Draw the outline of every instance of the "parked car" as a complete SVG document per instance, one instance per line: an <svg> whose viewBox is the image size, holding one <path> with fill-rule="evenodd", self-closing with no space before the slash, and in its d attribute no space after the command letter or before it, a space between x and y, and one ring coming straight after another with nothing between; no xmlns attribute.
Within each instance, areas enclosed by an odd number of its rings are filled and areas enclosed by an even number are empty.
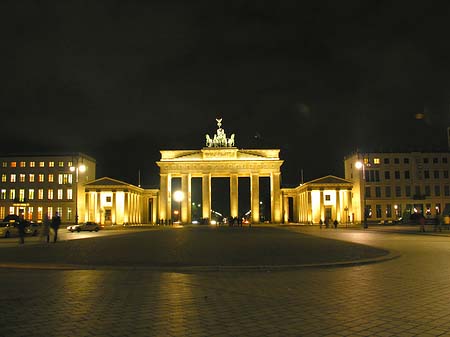
<svg viewBox="0 0 450 337"><path fill-rule="evenodd" d="M25 233L26 235L37 236L39 233L41 229L41 225L37 223L33 222L28 222L25 228Z"/></svg>
<svg viewBox="0 0 450 337"><path fill-rule="evenodd" d="M0 237L4 237L6 238L19 235L18 224L17 222L11 221L2 221L4 222L0 222Z"/></svg>
<svg viewBox="0 0 450 337"><path fill-rule="evenodd" d="M93 222L84 222L86 223L81 223L76 225L72 225L67 227L67 230L71 232L78 231L76 232L85 231L95 231L97 232L100 228L100 227L97 223Z"/></svg>

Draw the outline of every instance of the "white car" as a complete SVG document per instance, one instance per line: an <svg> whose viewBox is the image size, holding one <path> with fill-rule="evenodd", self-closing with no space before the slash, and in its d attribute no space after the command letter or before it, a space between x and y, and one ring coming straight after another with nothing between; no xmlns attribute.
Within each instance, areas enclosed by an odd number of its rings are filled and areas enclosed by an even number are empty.
<svg viewBox="0 0 450 337"><path fill-rule="evenodd" d="M76 225L72 225L67 227L67 230L71 232L78 231L76 232L85 231L95 231L97 232L100 228L100 227L97 223L93 222L84 222L86 223L81 223Z"/></svg>

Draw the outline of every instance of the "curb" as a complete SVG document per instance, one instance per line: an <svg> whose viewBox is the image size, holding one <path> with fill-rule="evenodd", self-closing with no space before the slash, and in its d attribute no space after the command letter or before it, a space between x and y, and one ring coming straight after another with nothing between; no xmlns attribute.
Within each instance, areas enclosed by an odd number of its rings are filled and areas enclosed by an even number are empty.
<svg viewBox="0 0 450 337"><path fill-rule="evenodd" d="M0 263L0 269L40 270L70 271L77 270L126 270L168 272L246 272L269 271L283 271L296 270L310 268L329 268L348 267L389 261L401 257L400 253L389 250L388 254L374 258L336 262L331 262L290 265L260 265L238 266L128 266L88 265L56 264L28 263Z"/></svg>

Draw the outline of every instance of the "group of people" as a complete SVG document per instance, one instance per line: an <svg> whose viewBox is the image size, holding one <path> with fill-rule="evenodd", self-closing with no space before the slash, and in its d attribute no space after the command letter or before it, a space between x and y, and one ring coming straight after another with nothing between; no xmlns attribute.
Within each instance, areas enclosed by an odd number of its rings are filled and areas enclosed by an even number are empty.
<svg viewBox="0 0 450 337"><path fill-rule="evenodd" d="M327 218L326 218L324 222L323 222L321 218L319 222L320 229L322 229L322 227L324 224L326 228L329 228L330 227L330 223L331 219ZM338 223L337 219L333 221L333 225L336 230L338 226Z"/></svg>
<svg viewBox="0 0 450 337"><path fill-rule="evenodd" d="M61 224L61 219L58 213L50 219L47 213L44 218L44 219L40 233L41 237L45 239L48 244L50 241L50 229L52 229L54 235L53 238L53 242L56 243L57 239L58 231ZM24 244L25 240L25 235L26 221L22 213L19 217L18 230L19 234L20 244Z"/></svg>

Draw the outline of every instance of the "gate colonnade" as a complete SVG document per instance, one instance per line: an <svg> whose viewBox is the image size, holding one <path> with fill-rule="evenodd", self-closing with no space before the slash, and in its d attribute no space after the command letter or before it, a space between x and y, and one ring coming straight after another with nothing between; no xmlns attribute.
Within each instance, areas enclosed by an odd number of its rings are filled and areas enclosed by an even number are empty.
<svg viewBox="0 0 450 337"><path fill-rule="evenodd" d="M230 178L230 217L238 217L238 203L239 177L250 177L251 212L252 222L256 223L260 222L259 205L259 177L270 177L271 209L271 221L277 223L282 222L282 211L280 181L280 169L283 161L279 159L279 149L238 149L234 147L213 147L209 146L199 150L161 150L161 159L157 163L160 169L159 219L171 219L172 213L172 193L171 188L172 178L181 178L181 189L184 195L181 205L181 223L188 223L192 222L191 211L191 178L202 178L202 218L211 219L211 178L222 177Z"/></svg>

